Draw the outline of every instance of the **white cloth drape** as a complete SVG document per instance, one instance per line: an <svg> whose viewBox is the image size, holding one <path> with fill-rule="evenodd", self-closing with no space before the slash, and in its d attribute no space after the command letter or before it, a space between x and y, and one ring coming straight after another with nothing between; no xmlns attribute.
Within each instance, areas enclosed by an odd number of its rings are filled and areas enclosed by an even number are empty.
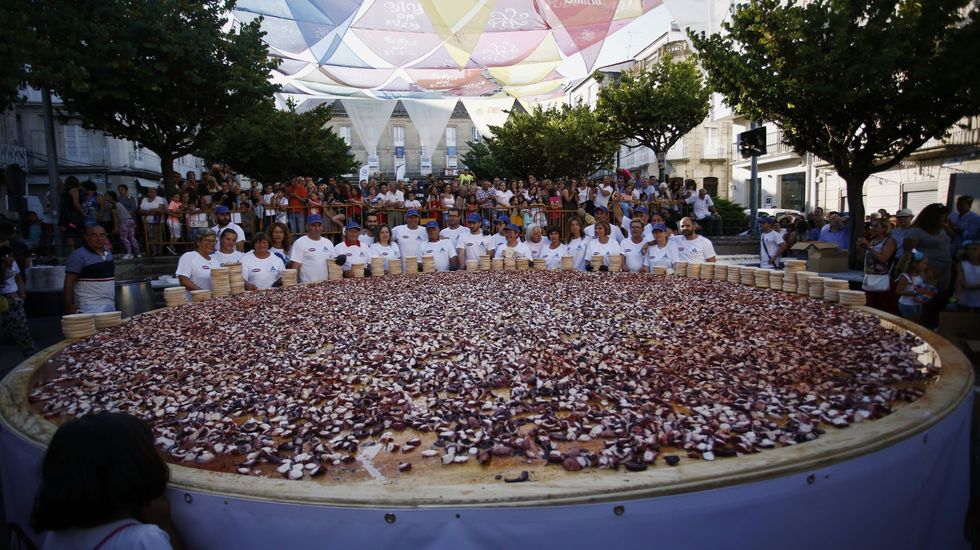
<svg viewBox="0 0 980 550"><path fill-rule="evenodd" d="M461 100L478 131L482 137L488 137L492 135L489 126L502 126L509 116L509 111L513 108L514 100L513 96L504 98L493 99L473 98L461 98Z"/></svg>
<svg viewBox="0 0 980 550"><path fill-rule="evenodd" d="M341 101L350 119L354 130L357 134L369 154L376 154L379 141L398 100L362 99L342 99Z"/></svg>
<svg viewBox="0 0 980 550"><path fill-rule="evenodd" d="M411 99L401 100L418 132L421 146L431 155L437 146L448 123L457 102L457 98L447 99Z"/></svg>

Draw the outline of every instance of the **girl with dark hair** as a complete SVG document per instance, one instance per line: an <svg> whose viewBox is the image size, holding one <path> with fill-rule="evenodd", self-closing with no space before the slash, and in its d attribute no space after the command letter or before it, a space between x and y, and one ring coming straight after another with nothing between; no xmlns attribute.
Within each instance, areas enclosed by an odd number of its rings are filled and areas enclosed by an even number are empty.
<svg viewBox="0 0 980 550"><path fill-rule="evenodd" d="M386 225L379 225L375 230L373 235L375 242L369 247L369 251L372 258L380 257L384 259L384 269L386 273L390 273L389 268L389 262L393 260L400 260L401 256L397 243L392 242L392 230Z"/></svg>
<svg viewBox="0 0 980 550"><path fill-rule="evenodd" d="M938 292L936 296L922 307L921 325L934 330L938 325L938 313L945 308L951 294L951 270L952 260L950 247L952 230L948 223L949 208L939 203L934 203L925 207L914 220L910 229L905 235L903 250L908 254L913 250L918 250L925 255L930 273L928 278L935 279Z"/></svg>
<svg viewBox="0 0 980 550"><path fill-rule="evenodd" d="M275 222L270 227L268 231L270 242L270 252L282 258L284 262L288 263L289 254L291 250L290 239L288 228L285 223L279 222Z"/></svg>
<svg viewBox="0 0 980 550"><path fill-rule="evenodd" d="M38 532L48 531L43 548L98 548L104 550L130 548L159 549L181 548L180 542L170 516L170 507L164 492L169 480L169 470L155 447L152 433L147 425L137 418L124 414L103 412L70 420L58 429L50 442L41 467L41 484L35 499L32 526Z"/></svg>

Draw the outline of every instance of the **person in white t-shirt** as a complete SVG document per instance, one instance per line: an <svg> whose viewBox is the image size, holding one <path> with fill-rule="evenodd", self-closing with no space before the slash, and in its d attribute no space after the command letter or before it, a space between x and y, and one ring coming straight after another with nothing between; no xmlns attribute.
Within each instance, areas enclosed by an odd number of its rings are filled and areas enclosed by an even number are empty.
<svg viewBox="0 0 980 550"><path fill-rule="evenodd" d="M653 233L654 237L653 241L647 243L642 272L652 272L654 267L664 267L672 271L678 259L678 253L676 244L670 240L668 229L665 224L659 223L653 224Z"/></svg>
<svg viewBox="0 0 980 550"><path fill-rule="evenodd" d="M231 214L229 209L223 205L219 205L215 210L215 215L217 223L212 229L216 235L222 235L225 229L231 229L235 231L236 235L236 249L240 251L244 251L245 235L244 230L237 224L231 221Z"/></svg>
<svg viewBox="0 0 980 550"><path fill-rule="evenodd" d="M598 185L593 202L597 210L600 207L608 209L610 199L613 193L612 178L609 176L604 176L602 182Z"/></svg>
<svg viewBox="0 0 980 550"><path fill-rule="evenodd" d="M506 241L497 246L494 252L494 258L524 258L530 261L532 258L530 251L525 244L518 239L519 229L517 225L513 224L507 224L503 231Z"/></svg>
<svg viewBox="0 0 980 550"><path fill-rule="evenodd" d="M211 264L217 241L215 233L209 229L205 229L198 236L196 249L185 253L180 257L175 274L181 284L187 291L211 289Z"/></svg>
<svg viewBox="0 0 980 550"><path fill-rule="evenodd" d="M695 233L695 228L694 221L689 217L683 217L679 223L681 234L671 237L671 241L677 246L678 254L678 260L694 263L716 262L715 252L711 241L704 237Z"/></svg>
<svg viewBox="0 0 980 550"><path fill-rule="evenodd" d="M548 237L549 241L549 245L541 249L539 258L545 260L546 269L551 270L557 270L561 269L561 260L563 256L568 255L568 250L566 245L560 242L560 230L556 227L552 227L549 231Z"/></svg>
<svg viewBox="0 0 980 550"><path fill-rule="evenodd" d="M440 230L438 222L434 221L429 221L426 226L428 241L419 246L416 254L417 262L422 263L424 256L432 256L434 260L435 271L442 272L459 269L459 261L457 252L454 245L450 239L440 237Z"/></svg>
<svg viewBox="0 0 980 550"><path fill-rule="evenodd" d="M638 205L633 209L634 219L624 215L622 219L622 227L628 234L630 231L630 226L633 220L639 220L643 227L643 237L648 241L653 241L653 234L652 232L653 224L648 222L648 211L646 207L642 205Z"/></svg>
<svg viewBox="0 0 980 550"><path fill-rule="evenodd" d="M440 231L440 236L449 240L454 248L460 248L457 241L460 235L468 232L468 229L464 226L460 224L461 218L460 211L456 209L450 209L447 214L448 226Z"/></svg>
<svg viewBox="0 0 980 550"><path fill-rule="evenodd" d="M367 250L375 241L375 233L378 227L378 218L377 214L368 214L365 221L365 226L363 230L359 232L358 239L363 247Z"/></svg>
<svg viewBox="0 0 980 550"><path fill-rule="evenodd" d="M327 280L328 276L327 261L333 261L342 266L346 260L346 256L336 256L332 242L328 238L322 237L323 225L323 220L320 214L314 214L307 217L307 234L296 239L291 247L290 260L290 268L298 269L300 283L309 283Z"/></svg>
<svg viewBox="0 0 980 550"><path fill-rule="evenodd" d="M586 270L592 270L591 257L600 256L604 259L600 267L600 271L607 271L610 259L613 255L622 255L622 250L619 244L614 239L609 236L610 228L610 224L606 221L597 221L594 225L596 237L589 242L586 251Z"/></svg>
<svg viewBox="0 0 980 550"><path fill-rule="evenodd" d="M779 267L780 260L787 247L782 234L773 229L774 220L769 217L764 217L759 219L762 232L760 238L760 267L770 269L774 269Z"/></svg>
<svg viewBox="0 0 980 550"><path fill-rule="evenodd" d="M398 247L403 261L403 267L408 258L416 258L419 247L429 240L425 228L419 226L420 217L417 209L412 208L407 211L405 217L406 223L395 227L392 231L392 236L393 240Z"/></svg>
<svg viewBox="0 0 980 550"><path fill-rule="evenodd" d="M509 223L510 225L510 218L506 215L502 214L498 216L495 227L498 231L490 236L492 247L491 251L495 251L501 244L507 243L506 232L506 228Z"/></svg>
<svg viewBox="0 0 980 550"><path fill-rule="evenodd" d="M640 272L643 266L645 257L644 252L645 245L649 242L643 235L643 223L638 219L634 219L630 225L630 238L624 240L620 245L625 258L624 265L629 272Z"/></svg>
<svg viewBox="0 0 980 550"><path fill-rule="evenodd" d="M375 232L375 241L369 248L372 259L380 257L384 259L384 269L386 273L390 272L389 267L389 262L394 261L401 262L401 256L399 248L397 244L393 242L391 229L386 225L380 225Z"/></svg>
<svg viewBox="0 0 980 550"><path fill-rule="evenodd" d="M270 288L279 284L285 265L280 257L270 252L270 240L264 232L257 232L253 238L253 250L243 256L241 260L243 278L245 285L245 289L250 291Z"/></svg>
<svg viewBox="0 0 980 550"><path fill-rule="evenodd" d="M574 256L573 265L574 269L580 271L584 271L588 262L586 255L588 244L591 238L584 233L582 218L573 215L568 222L568 235L566 244L567 250L567 255Z"/></svg>
<svg viewBox="0 0 980 550"><path fill-rule="evenodd" d="M532 223L527 226L525 234L526 238L525 243L530 251L533 259L539 258L543 249L551 245L549 238L543 235L543 228L536 223Z"/></svg>
<svg viewBox="0 0 980 550"><path fill-rule="evenodd" d="M482 229L482 219L479 214L473 213L467 216L466 222L468 227L468 231L459 235L456 241L457 254L461 262L472 261L478 261L480 256L487 255L493 250L492 239L488 236L483 234Z"/></svg>
<svg viewBox="0 0 980 550"><path fill-rule="evenodd" d="M148 241L147 245L150 256L160 255L160 244L163 234L163 219L167 206L167 202L164 198L157 195L157 188L151 187L147 189L147 195L140 203L139 211L142 214Z"/></svg>
<svg viewBox="0 0 980 550"><path fill-rule="evenodd" d="M244 254L240 251L236 249L237 233L231 228L225 228L219 235L218 245L218 250L212 254L212 268L219 267L240 263Z"/></svg>
<svg viewBox="0 0 980 550"><path fill-rule="evenodd" d="M28 358L36 353L37 349L31 333L28 319L24 305L26 294L25 284L18 265L12 255L8 254L0 258L0 270L3 274L0 292L0 300L7 300L8 309L0 314L0 323L16 342L23 356ZM10 250L9 245L4 245L5 249Z"/></svg>
<svg viewBox="0 0 980 550"><path fill-rule="evenodd" d="M698 190L697 194L693 194L686 199L687 204L693 205L693 214L696 221L707 235L714 235L714 222L713 211L714 205L711 197L706 194L706 190L703 188Z"/></svg>
<svg viewBox="0 0 980 550"><path fill-rule="evenodd" d="M585 228L585 234L591 238L595 238L595 225L601 222L610 223L609 212L607 207L604 206L595 208L595 215L596 223ZM610 225L611 229L609 235L618 243L625 239L625 235L619 226L615 225Z"/></svg>
<svg viewBox="0 0 980 550"><path fill-rule="evenodd" d="M365 274L370 276L370 261L371 255L369 250L362 245L359 239L360 230L360 226L356 221L352 220L347 224L345 231L345 240L335 246L335 253L338 257L342 255L347 258L343 266L344 276L347 277L351 276L351 266L354 264L363 264L365 268Z"/></svg>
<svg viewBox="0 0 980 550"><path fill-rule="evenodd" d="M494 196L497 203L498 207L506 209L510 207L511 199L515 194L507 188L505 182L500 182L498 185Z"/></svg>

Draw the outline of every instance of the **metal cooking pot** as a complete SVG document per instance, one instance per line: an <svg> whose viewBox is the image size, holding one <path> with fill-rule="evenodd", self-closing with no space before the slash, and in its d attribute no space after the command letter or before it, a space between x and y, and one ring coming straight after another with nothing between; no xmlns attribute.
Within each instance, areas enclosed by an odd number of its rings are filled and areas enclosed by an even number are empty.
<svg viewBox="0 0 980 550"><path fill-rule="evenodd" d="M153 293L149 278L144 279L135 279L120 281L116 281L115 295L116 309L122 312L124 318L155 309Z"/></svg>

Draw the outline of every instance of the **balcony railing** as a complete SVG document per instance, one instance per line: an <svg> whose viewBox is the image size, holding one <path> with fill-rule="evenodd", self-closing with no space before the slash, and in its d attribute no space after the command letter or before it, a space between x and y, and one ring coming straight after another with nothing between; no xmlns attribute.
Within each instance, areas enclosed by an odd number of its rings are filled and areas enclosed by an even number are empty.
<svg viewBox="0 0 980 550"><path fill-rule="evenodd" d="M25 170L29 169L27 149L21 146L9 144L0 144L0 169L4 168L10 165L17 165Z"/></svg>
<svg viewBox="0 0 980 550"><path fill-rule="evenodd" d="M725 147L721 146L717 146L705 145L702 152L702 159L724 159L728 158L728 152Z"/></svg>
<svg viewBox="0 0 980 550"><path fill-rule="evenodd" d="M70 169L109 169L108 158L108 154L105 147L91 147L86 155L81 155L70 157L58 156L58 167ZM27 151L28 163L31 170L44 169L48 166L48 156L45 150L31 149Z"/></svg>

